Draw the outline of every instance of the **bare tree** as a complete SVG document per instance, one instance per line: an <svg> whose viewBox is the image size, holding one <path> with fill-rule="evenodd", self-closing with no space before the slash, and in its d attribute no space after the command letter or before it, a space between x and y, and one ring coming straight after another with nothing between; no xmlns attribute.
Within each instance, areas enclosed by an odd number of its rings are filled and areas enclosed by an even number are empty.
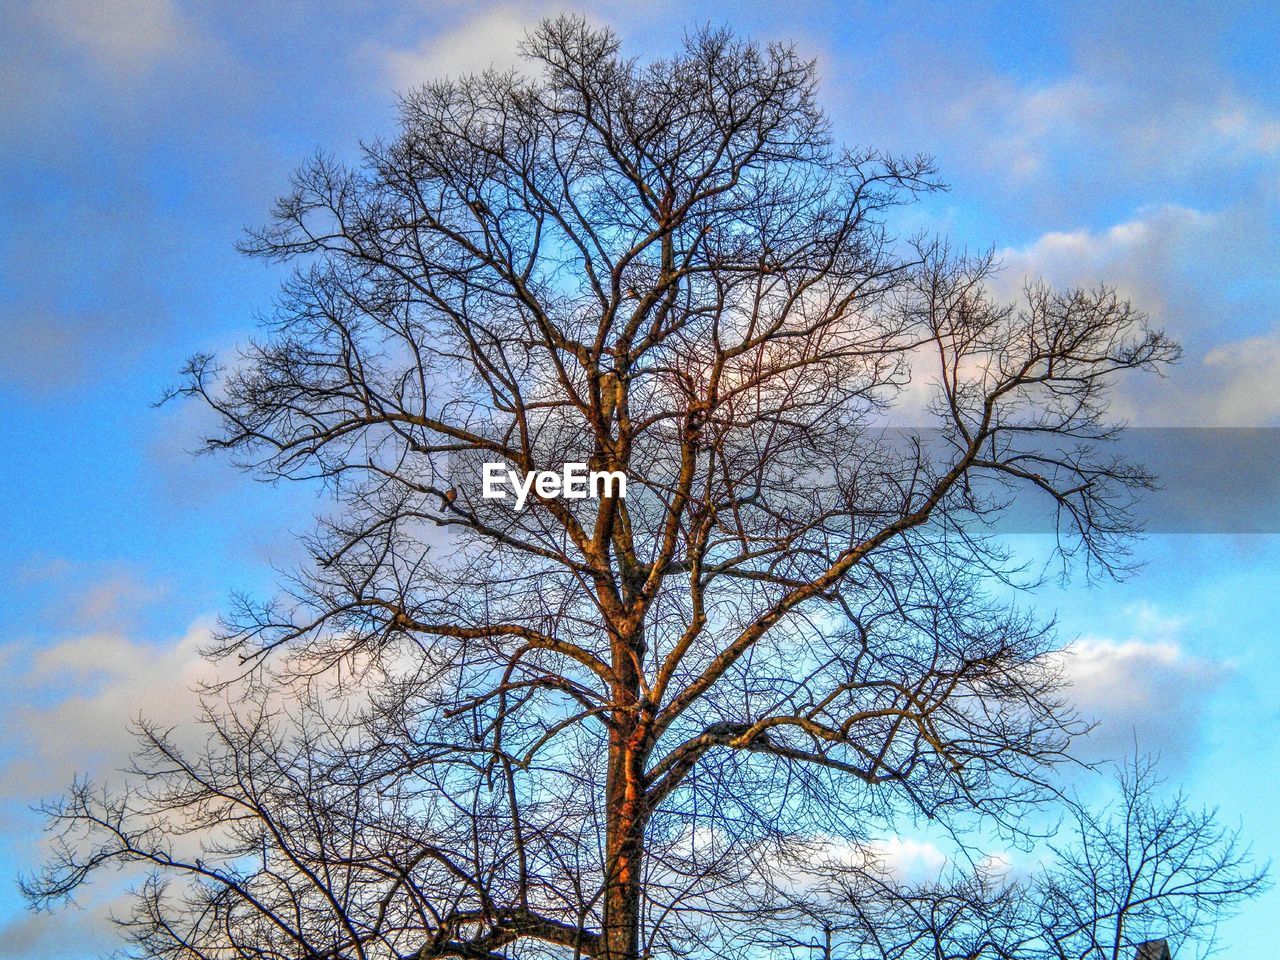
<svg viewBox="0 0 1280 960"><path fill-rule="evenodd" d="M1117 960L1133 955L1138 944L1158 938L1185 945L1182 956L1189 956L1193 945L1200 944L1205 956L1213 945L1213 922L1242 898L1254 895L1263 885L1263 876L1251 867L1238 835L1219 826L1212 811L1193 809L1180 792L1167 802L1152 802L1160 784L1150 760L1137 758L1119 776L1120 798L1114 809L1098 814L1079 804L1073 807L1074 844L1053 849L1059 869L1040 878L1036 897L1048 958L1082 957Z"/></svg>
<svg viewBox="0 0 1280 960"><path fill-rule="evenodd" d="M535 74L492 73L428 85L404 95L397 138L368 145L355 169L315 157L247 252L296 264L265 335L228 372L197 356L184 389L221 413L225 431L209 441L271 478L322 478L339 506L312 544L315 559L273 604L241 603L214 654L240 659L253 682L247 700L209 701L205 750L181 750L166 732L147 728L132 788L121 795L81 785L51 811L68 839L30 893L40 903L68 895L99 865L137 860L157 867L128 923L147 956L228 958L593 956L611 960L752 952L789 923L804 929L833 842L857 849L909 816L1019 830L1023 811L1054 796L1049 777L1078 725L1059 694L1050 627L991 597L987 584L1012 574L985 525L1012 496L1040 496L1058 519L1062 554L1106 573L1123 570L1129 497L1150 482L1142 470L1107 456L1106 386L1118 375L1171 362L1178 349L1114 292L1028 288L1020 305L994 303L983 286L993 264L889 233L890 210L937 185L930 161L838 150L816 103L814 66L783 46L760 48L718 31L697 32L675 56L644 65L622 57L613 34L563 18L540 25L524 46ZM483 463L529 472L577 462L626 475L626 494L567 500L536 489L524 509L481 495ZM904 439L885 428L905 392L927 396L927 433Z"/></svg>
<svg viewBox="0 0 1280 960"><path fill-rule="evenodd" d="M1034 867L1012 876L1005 867L982 864L968 870L953 868L946 875L913 885L892 882L860 870L833 871L825 882L823 906L810 914L810 931L820 931L822 940L792 941L821 949L825 958L870 956L903 960L950 958L972 960L1132 960L1139 946L1157 937L1180 945L1179 957L1207 956L1212 952L1215 921L1264 887L1264 875L1252 867L1237 834L1216 824L1213 812L1193 809L1180 793L1165 801L1154 800L1160 786L1151 758L1131 759L1116 778L1116 803L1097 813L1078 800L1069 803L1065 822L1058 824L1053 839L1038 849Z"/></svg>

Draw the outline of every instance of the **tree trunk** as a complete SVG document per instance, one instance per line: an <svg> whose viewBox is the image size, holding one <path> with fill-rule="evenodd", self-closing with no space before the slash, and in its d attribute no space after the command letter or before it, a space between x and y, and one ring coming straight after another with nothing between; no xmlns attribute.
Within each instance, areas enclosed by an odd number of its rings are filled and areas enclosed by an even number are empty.
<svg viewBox="0 0 1280 960"><path fill-rule="evenodd" d="M644 837L648 812L645 807L643 772L644 756L635 727L615 731L611 737L607 789L607 834L605 890L603 900L602 959L607 960L639 960L641 953L641 896Z"/></svg>

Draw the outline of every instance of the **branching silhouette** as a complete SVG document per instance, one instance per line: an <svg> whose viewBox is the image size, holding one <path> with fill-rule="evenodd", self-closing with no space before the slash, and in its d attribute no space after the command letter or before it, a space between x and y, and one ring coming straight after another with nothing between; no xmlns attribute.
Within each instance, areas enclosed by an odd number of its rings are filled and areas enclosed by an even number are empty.
<svg viewBox="0 0 1280 960"><path fill-rule="evenodd" d="M247 672L234 695L208 697L204 749L182 748L168 731L147 727L129 788L113 793L82 783L49 812L66 833L50 869L27 884L38 904L61 899L102 866L136 861L155 867L126 923L145 956L220 958L417 958L759 956L826 923L866 957L1013 956L995 934L952 950L953 925L1058 928L1103 922L1083 893L1116 885L1121 867L1068 859L1060 886L1017 887L981 877L927 893L895 884L871 857L829 864L832 843L856 850L918 816L947 827L1026 832L1027 811L1058 797L1051 776L1081 725L1063 700L1051 626L994 597L989 584L1014 576L987 525L1012 497L1039 496L1058 519L1061 555L1103 575L1123 573L1131 497L1151 483L1142 469L1107 456L1106 388L1119 375L1172 362L1178 348L1113 291L1027 288L1022 303L1000 305L985 290L993 261L889 232L892 208L939 186L930 160L837 149L815 99L815 68L784 46L757 47L720 30L695 33L675 56L646 64L623 58L614 35L568 18L542 23L524 45L532 69L429 84L404 95L396 139L369 144L354 168L317 155L245 250L296 265L263 337L227 369L196 356L181 391L218 411L224 430L208 442L271 478L324 480L339 506L311 544L315 560L269 605L241 601L213 653ZM572 500L533 494L525 510L480 495L482 463L533 472L577 461L627 476L627 495ZM1176 870L1183 834L1220 847L1201 822L1178 821L1157 870ZM926 397L919 434L887 429L906 398ZM1227 904L1250 883L1216 884L1208 874L1205 903ZM1180 902L1156 889L1174 929ZM1247 877L1230 851L1222 869Z"/></svg>

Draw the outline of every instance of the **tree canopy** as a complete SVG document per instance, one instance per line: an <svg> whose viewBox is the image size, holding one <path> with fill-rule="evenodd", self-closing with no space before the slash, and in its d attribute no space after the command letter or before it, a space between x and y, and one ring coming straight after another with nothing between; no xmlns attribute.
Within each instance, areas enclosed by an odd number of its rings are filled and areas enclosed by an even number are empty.
<svg viewBox="0 0 1280 960"><path fill-rule="evenodd" d="M843 957L1118 957L1156 921L1190 936L1261 882L1228 835L1178 802L1158 816L1139 790L1125 791L1126 841L1152 835L1143 900L1119 880L1138 868L1103 821L1067 801L1053 775L1082 726L1064 695L1054 630L1005 598L1013 572L988 526L1013 497L1039 496L1057 523L1061 555L1103 575L1123 572L1131 497L1151 483L1143 469L1108 455L1107 389L1118 377L1171 363L1178 347L1111 289L1057 291L1032 282L1019 303L998 303L987 289L993 260L954 253L942 240L893 233L894 208L940 186L929 159L839 148L817 103L815 66L784 45L759 46L718 30L694 32L673 56L645 63L624 57L612 32L567 17L542 23L523 46L531 69L435 82L404 93L395 138L369 143L352 167L321 155L306 163L246 252L295 265L260 339L227 367L197 355L180 390L219 412L223 429L208 441L267 478L322 480L338 505L310 542L313 558L270 603L239 602L211 655L242 666L245 677L206 703L207 745L194 751L147 727L131 787L120 793L81 784L50 810L66 841L28 891L41 904L67 896L102 864L140 861L155 868L126 924L145 956L231 958L767 957L813 942ZM893 875L874 843L922 821L948 832L966 852L966 836L1024 838L1044 808L1074 811L1075 839L1035 877L1010 878L979 862L922 883ZM626 475L628 494L571 500L532 494L524 510L480 495L483 463L546 471L571 462ZM918 432L897 430L909 400Z"/></svg>

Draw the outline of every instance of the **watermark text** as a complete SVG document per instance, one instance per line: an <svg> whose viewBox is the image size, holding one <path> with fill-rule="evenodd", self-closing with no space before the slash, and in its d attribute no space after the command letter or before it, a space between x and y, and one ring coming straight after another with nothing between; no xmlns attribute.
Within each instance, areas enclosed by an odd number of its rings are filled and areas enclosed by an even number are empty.
<svg viewBox="0 0 1280 960"><path fill-rule="evenodd" d="M565 463L561 471L546 470L525 472L522 476L502 463L484 463L483 468L482 498L487 499L505 499L514 497L516 511L523 510L531 491L542 499L579 499L609 497L626 498L626 475L620 471L591 471L586 463Z"/></svg>

